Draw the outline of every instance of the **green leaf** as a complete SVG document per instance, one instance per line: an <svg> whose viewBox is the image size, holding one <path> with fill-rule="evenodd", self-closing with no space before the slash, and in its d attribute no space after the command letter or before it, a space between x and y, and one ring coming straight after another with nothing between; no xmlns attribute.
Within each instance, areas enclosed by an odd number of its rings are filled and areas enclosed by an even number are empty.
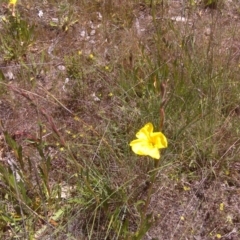
<svg viewBox="0 0 240 240"><path fill-rule="evenodd" d="M6 130L4 133L5 139L8 145L13 151L17 159L20 160L20 161L23 165L22 158L22 147L19 145L18 144L10 135Z"/></svg>
<svg viewBox="0 0 240 240"><path fill-rule="evenodd" d="M144 218L142 221L144 221L141 224L140 228L135 234L132 238L132 240L139 240L143 239L143 238L152 225L153 223L152 218L152 214L153 213L149 214L145 217Z"/></svg>
<svg viewBox="0 0 240 240"><path fill-rule="evenodd" d="M56 211L52 217L53 220L56 221L60 219L60 218L64 213L64 209L59 209L57 212Z"/></svg>
<svg viewBox="0 0 240 240"><path fill-rule="evenodd" d="M0 69L0 80L5 80L5 77L2 71Z"/></svg>

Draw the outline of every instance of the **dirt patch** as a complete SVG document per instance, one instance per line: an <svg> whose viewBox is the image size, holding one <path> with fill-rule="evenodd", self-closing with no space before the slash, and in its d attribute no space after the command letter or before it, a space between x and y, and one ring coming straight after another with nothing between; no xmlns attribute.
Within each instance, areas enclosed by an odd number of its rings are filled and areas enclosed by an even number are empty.
<svg viewBox="0 0 240 240"><path fill-rule="evenodd" d="M104 176L108 172L109 186L117 188L123 184L125 175L141 175L139 182L132 184L137 186L145 176L143 172L150 169L144 163L140 163L135 167L131 157L128 163L130 167L126 169L123 159L129 155L128 146L129 135L133 132L132 126L137 118L147 119L151 113L146 117L141 117L141 104L147 113L148 105L154 105L156 101L144 98L158 80L168 78L177 79L177 74L171 72L173 66L177 67L186 80L182 91L191 85L204 106L209 84L198 86L199 77L202 72L213 79L213 86L217 81L218 75L212 75L212 69L217 68L220 74L226 67L234 69L230 77L234 78L239 74L240 48L239 40L240 32L240 7L237 1L227 1L219 6L207 7L194 1L185 2L173 1L160 3L154 7L146 3L135 4L126 2L122 5L116 2L107 4L96 0L92 5L80 4L73 1L76 7L64 1L58 6L54 4L25 4L24 0L18 7L18 11L26 22L35 28L35 39L25 36L29 43L25 51L21 49L12 55L6 50L2 56L0 68L3 74L0 104L0 118L2 122L1 135L4 129L23 147L26 162L29 157L38 165L42 160L36 150L36 143L43 139L45 144L44 151L47 156L51 156L51 184L68 181L76 185L77 179L68 179L75 169L67 162L66 146L72 149L72 153L81 164L87 162L97 167ZM171 161L171 166L166 165L159 173L151 201L149 212L153 212L154 224L144 238L164 240L186 239L201 240L214 239L235 240L239 239L240 224L239 177L240 172L238 155L239 147L239 139L231 131L232 124L238 124L239 118L238 110L239 106L238 91L232 92L233 82L229 81L222 87L226 102L222 109L226 120L214 134L217 146L215 158L211 160L211 153L207 156L199 150L195 165L187 164L179 152L174 154L167 153L165 158ZM87 226L87 216L76 211L73 215L77 220L71 222L69 229L77 239L88 235L82 229ZM136 230L136 213L133 206L129 206L133 213L130 219L132 229ZM105 233L107 227L99 224L92 239L101 239L97 233L101 232ZM169 95L178 95L175 91L176 83L169 81ZM192 62L197 54L202 62L196 62L192 69L188 69L188 62ZM7 147L6 142L1 141L1 151L11 152ZM156 68L157 64L166 66L163 72L157 72ZM83 215L86 219L80 221L84 227L78 227L78 221ZM206 65L204 59L212 59L212 65ZM1 161L8 163L6 156L2 153ZM8 32L2 19L1 30ZM229 94L235 95L233 104ZM21 38L15 40L20 42L19 46L23 46ZM207 46L207 51L203 51L201 46ZM174 147L174 139L170 139L171 143ZM9 55L15 59L6 59ZM181 103L186 101L179 97ZM99 219L103 216L101 211Z"/></svg>

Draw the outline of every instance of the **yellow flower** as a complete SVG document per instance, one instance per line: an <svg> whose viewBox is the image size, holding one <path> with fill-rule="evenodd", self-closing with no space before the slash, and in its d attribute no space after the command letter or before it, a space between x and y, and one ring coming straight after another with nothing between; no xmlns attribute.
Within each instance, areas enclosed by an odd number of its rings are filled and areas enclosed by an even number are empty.
<svg viewBox="0 0 240 240"><path fill-rule="evenodd" d="M74 116L74 120L76 121L80 121L80 120L78 116Z"/></svg>
<svg viewBox="0 0 240 240"><path fill-rule="evenodd" d="M224 209L224 203L220 203L219 207L220 211L223 211Z"/></svg>
<svg viewBox="0 0 240 240"><path fill-rule="evenodd" d="M216 234L216 237L219 239L221 239L222 235L221 237L221 234Z"/></svg>
<svg viewBox="0 0 240 240"><path fill-rule="evenodd" d="M192 189L191 188L187 186L184 185L183 187L184 191L188 191Z"/></svg>
<svg viewBox="0 0 240 240"><path fill-rule="evenodd" d="M9 5L16 5L17 0L9 0Z"/></svg>
<svg viewBox="0 0 240 240"><path fill-rule="evenodd" d="M136 135L137 139L130 142L130 146L132 147L132 151L137 154L140 155L147 156L147 155L155 159L160 159L160 153L159 149L164 148L166 148L168 144L167 141L166 137L160 132L153 132L153 127L152 123L147 123L144 127L139 130Z"/></svg>
<svg viewBox="0 0 240 240"><path fill-rule="evenodd" d="M12 16L15 16L15 8L17 1L18 0L9 0L8 6L9 10L11 7Z"/></svg>

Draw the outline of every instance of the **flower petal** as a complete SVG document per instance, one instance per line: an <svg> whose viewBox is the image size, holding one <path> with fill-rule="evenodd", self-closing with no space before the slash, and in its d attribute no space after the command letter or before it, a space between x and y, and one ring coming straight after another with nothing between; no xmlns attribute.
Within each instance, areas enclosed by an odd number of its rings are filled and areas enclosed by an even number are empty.
<svg viewBox="0 0 240 240"><path fill-rule="evenodd" d="M147 123L146 125L137 132L136 137L139 139L146 139L146 140L150 138L151 133L153 133L153 127L152 123Z"/></svg>
<svg viewBox="0 0 240 240"><path fill-rule="evenodd" d="M143 155L145 156L147 155L155 159L160 159L160 153L159 149L164 148L166 148L168 145L167 139L163 133L159 132L153 132L153 127L152 123L147 123L144 127L139 130L136 135L137 139L132 141L130 144L134 153L139 155Z"/></svg>
<svg viewBox="0 0 240 240"><path fill-rule="evenodd" d="M132 146L132 151L136 154L140 155L147 156L147 155L155 159L160 159L160 153L158 149L159 148L154 147L149 141L140 139L136 139L138 140L133 140L130 144L131 148Z"/></svg>
<svg viewBox="0 0 240 240"><path fill-rule="evenodd" d="M168 145L167 139L166 139L165 135L160 132L154 132L156 133L152 133L150 137L151 138L151 142L153 143L155 147L159 149L164 148L166 148Z"/></svg>
<svg viewBox="0 0 240 240"><path fill-rule="evenodd" d="M160 151L156 148L152 148L151 151L149 151L148 155L153 158L159 160L160 158Z"/></svg>

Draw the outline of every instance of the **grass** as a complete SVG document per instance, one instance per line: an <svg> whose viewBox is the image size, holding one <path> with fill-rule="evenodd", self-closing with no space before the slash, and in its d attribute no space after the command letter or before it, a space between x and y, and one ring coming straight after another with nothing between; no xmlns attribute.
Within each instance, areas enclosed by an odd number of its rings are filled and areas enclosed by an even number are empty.
<svg viewBox="0 0 240 240"><path fill-rule="evenodd" d="M209 1L199 4L190 0L184 6L173 1L73 1L49 1L45 4L22 0L16 4L15 17L5 3L0 24L1 31L0 42L0 117L1 121L0 162L0 230L1 239L173 239L238 239L240 234L239 203L239 117L240 113L239 94L239 7L237 2ZM134 139L137 131L148 122L152 122L157 132L164 118L160 113L160 106L164 106L165 119L162 131L168 137L169 147L161 152L161 158L158 167L151 158L134 155L129 146L129 142ZM162 95L161 86L166 86L166 96Z"/></svg>

